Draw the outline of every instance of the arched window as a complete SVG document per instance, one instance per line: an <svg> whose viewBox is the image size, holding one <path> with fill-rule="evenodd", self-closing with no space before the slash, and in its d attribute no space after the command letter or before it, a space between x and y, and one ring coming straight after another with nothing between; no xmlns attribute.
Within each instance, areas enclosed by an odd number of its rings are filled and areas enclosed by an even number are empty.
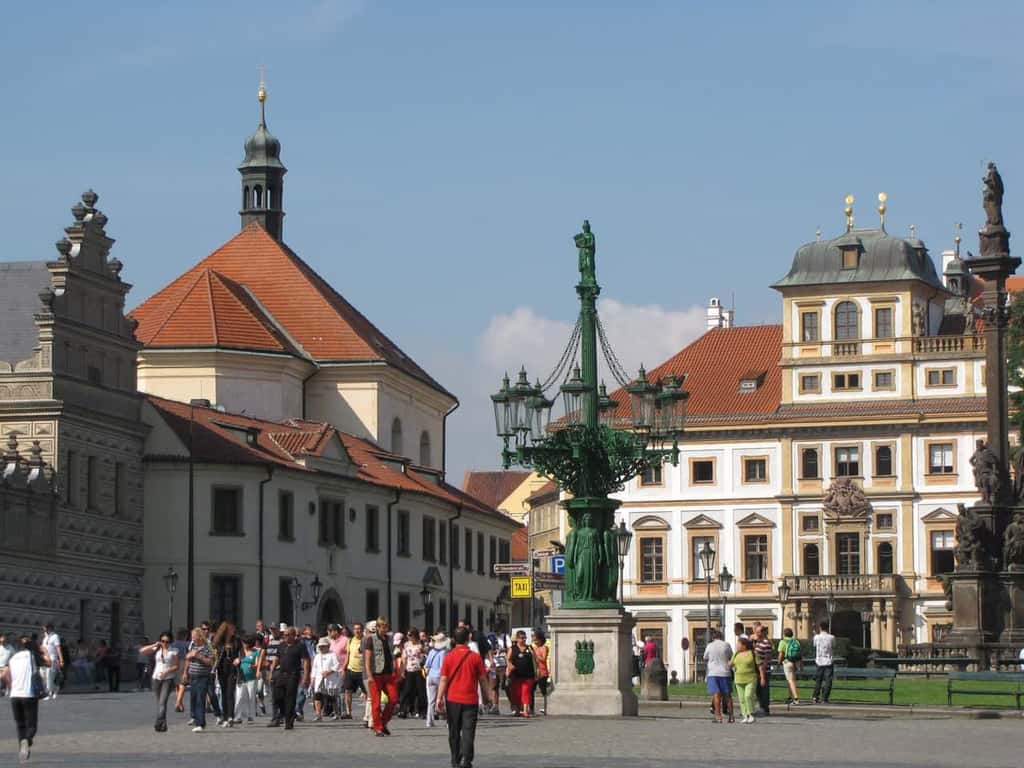
<svg viewBox="0 0 1024 768"><path fill-rule="evenodd" d="M819 549L816 544L806 544L803 550L803 574L807 576L815 576L820 575L820 566Z"/></svg>
<svg viewBox="0 0 1024 768"><path fill-rule="evenodd" d="M402 425L399 418L396 416L393 420L391 430L391 452L398 455L404 455L402 440Z"/></svg>
<svg viewBox="0 0 1024 768"><path fill-rule="evenodd" d="M878 545L877 552L877 570L879 574L892 574L894 570L893 548L891 542L883 542Z"/></svg>
<svg viewBox="0 0 1024 768"><path fill-rule="evenodd" d="M843 301L838 304L835 311L835 338L839 340L859 339L859 315L857 307L855 303L851 301Z"/></svg>
<svg viewBox="0 0 1024 768"><path fill-rule="evenodd" d="M250 189L247 184L243 189L243 201L242 206L243 210L249 208L250 194Z"/></svg>
<svg viewBox="0 0 1024 768"><path fill-rule="evenodd" d="M431 448L430 435L425 429L421 434L419 450L419 462L421 466L427 467L431 466Z"/></svg>
<svg viewBox="0 0 1024 768"><path fill-rule="evenodd" d="M265 196L264 200L266 209L270 209L272 206L272 193L273 187L268 186L265 192Z"/></svg>
<svg viewBox="0 0 1024 768"><path fill-rule="evenodd" d="M253 208L262 208L263 193L263 189L261 185L255 185L253 192Z"/></svg>

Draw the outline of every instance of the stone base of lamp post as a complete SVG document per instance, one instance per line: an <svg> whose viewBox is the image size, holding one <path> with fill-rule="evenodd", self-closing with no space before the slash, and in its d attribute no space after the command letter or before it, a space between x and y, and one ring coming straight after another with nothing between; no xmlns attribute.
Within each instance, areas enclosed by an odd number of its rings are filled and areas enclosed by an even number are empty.
<svg viewBox="0 0 1024 768"><path fill-rule="evenodd" d="M554 689L547 708L548 714L580 716L637 716L638 700L632 685L633 645L632 632L635 622L631 614L620 607L604 609L562 609L553 611L548 617L547 624L552 636Z"/></svg>

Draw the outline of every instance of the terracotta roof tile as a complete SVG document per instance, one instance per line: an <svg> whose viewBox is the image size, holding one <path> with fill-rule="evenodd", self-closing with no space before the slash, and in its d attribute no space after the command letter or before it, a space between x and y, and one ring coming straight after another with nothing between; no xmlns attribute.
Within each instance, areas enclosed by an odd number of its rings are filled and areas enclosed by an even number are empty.
<svg viewBox="0 0 1024 768"><path fill-rule="evenodd" d="M407 466L403 458L382 449L369 441L337 430L329 424L294 419L283 422L267 421L147 395L147 400L187 447L191 441L194 458L203 462L226 464L250 464L283 466L296 471L315 473L322 471L296 462L301 455L319 455L336 435L355 466L357 479L374 485L428 496L499 519L510 525L518 525L504 514L443 481L436 474ZM252 445L241 442L231 432L248 429L255 433L255 441ZM185 458L147 456L150 461L166 458Z"/></svg>
<svg viewBox="0 0 1024 768"><path fill-rule="evenodd" d="M146 346L228 346L227 338L244 348L277 349L282 339L261 334L256 326L277 323L312 359L322 362L384 361L446 395L454 397L404 353L287 246L276 240L254 222L188 271L134 309L130 315L140 322L135 336ZM234 296L236 303L212 283L224 282L224 290ZM240 297L250 291L259 304L249 298L249 307ZM200 285L204 272L208 272L206 288Z"/></svg>
<svg viewBox="0 0 1024 768"><path fill-rule="evenodd" d="M464 492L490 506L496 508L532 474L527 471L466 471L462 487Z"/></svg>

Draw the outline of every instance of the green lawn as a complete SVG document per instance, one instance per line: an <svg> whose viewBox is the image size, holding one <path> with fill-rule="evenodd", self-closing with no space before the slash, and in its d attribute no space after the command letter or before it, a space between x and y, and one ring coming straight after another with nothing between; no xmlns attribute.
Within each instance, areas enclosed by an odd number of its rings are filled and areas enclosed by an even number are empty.
<svg viewBox="0 0 1024 768"><path fill-rule="evenodd" d="M947 706L947 683L945 677L936 677L929 679L910 677L898 677L895 683L894 703L898 705ZM953 701L954 706L989 707L993 708L1016 707L1013 696L955 695ZM888 692L842 691L833 689L831 702L888 703ZM669 697L708 698L704 682L670 686ZM985 690L1016 690L1016 684L1000 682L992 683L958 682L955 687ZM784 702L788 695L788 691L782 682L772 680L772 701ZM810 702L814 681L800 680L798 685L801 701ZM862 685L864 681L855 681L854 685ZM869 681L867 685L874 685L877 681ZM836 681L836 685L842 685L842 681Z"/></svg>

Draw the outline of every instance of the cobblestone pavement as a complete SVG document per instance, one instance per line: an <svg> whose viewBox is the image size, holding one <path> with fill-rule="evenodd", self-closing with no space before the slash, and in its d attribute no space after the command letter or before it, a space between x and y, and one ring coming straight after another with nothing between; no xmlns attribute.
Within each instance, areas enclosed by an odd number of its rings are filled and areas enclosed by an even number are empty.
<svg viewBox="0 0 1024 768"><path fill-rule="evenodd" d="M792 768L901 767L942 768L1019 768L1024 762L1022 720L969 720L944 717L920 718L826 717L812 713L766 718L753 725L713 725L699 709L684 710L654 710L632 719L537 718L526 721L504 717L484 717L478 731L476 768L654 768L685 767L747 768L751 765ZM264 728L265 717L253 725L224 729L212 727L202 734L191 733L182 714L172 714L167 734L154 733L152 698L148 693L66 695L54 702L40 702L40 729L31 763L40 766L213 766L220 768L271 766L354 766L359 764L401 768L448 768L446 728L425 729L421 720L396 720L389 739L374 738L356 722L298 723L294 731ZM16 764L16 741L7 703L0 700L0 766Z"/></svg>

